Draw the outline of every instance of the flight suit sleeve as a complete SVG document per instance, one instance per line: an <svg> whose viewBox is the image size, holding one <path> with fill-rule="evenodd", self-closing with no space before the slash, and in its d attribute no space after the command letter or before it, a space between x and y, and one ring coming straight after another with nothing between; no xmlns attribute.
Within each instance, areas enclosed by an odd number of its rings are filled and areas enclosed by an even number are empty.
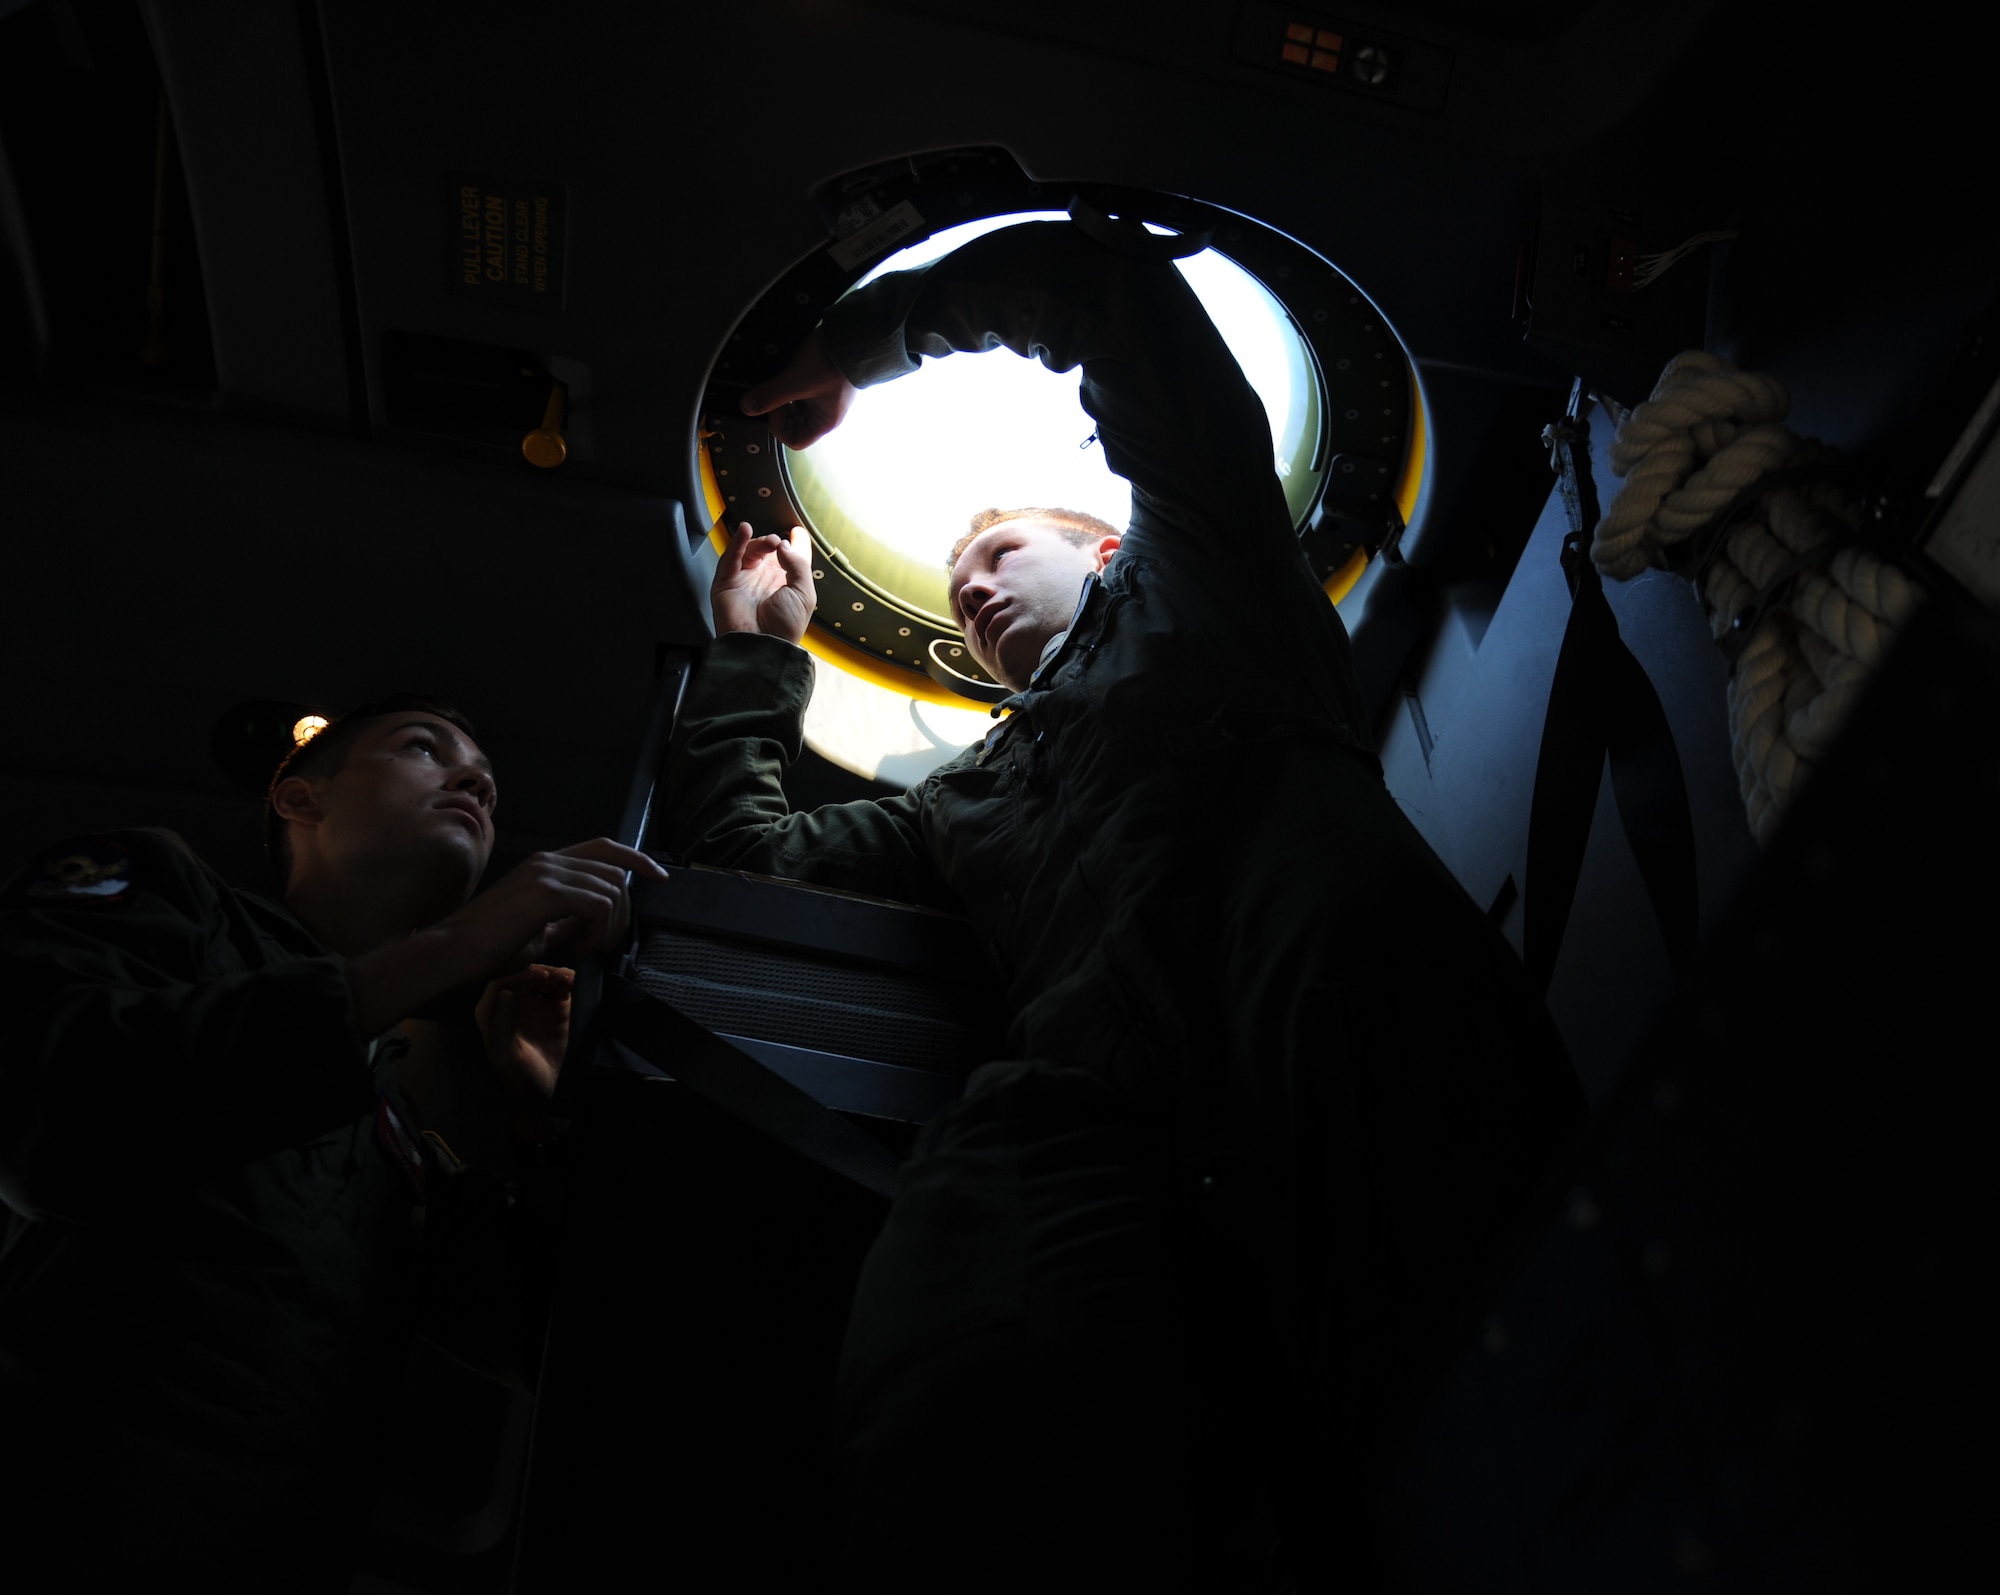
<svg viewBox="0 0 2000 1595"><path fill-rule="evenodd" d="M1270 429L1262 405L1192 290L1171 261L1133 259L1091 239L1070 222L1038 222L994 231L919 270L885 275L831 306L820 329L826 355L859 388L915 372L922 357L1007 348L1061 373L1082 366L1081 405L1096 420L1107 463L1134 491L1133 524L1166 539L1188 538L1241 556L1254 541L1291 560L1298 559L1296 538L1274 466Z"/></svg>
<svg viewBox="0 0 2000 1595"><path fill-rule="evenodd" d="M814 681L811 656L785 639L750 633L727 633L710 641L691 683L671 751L660 834L671 851L689 860L952 911L958 907L932 861L923 833L920 787L886 799L829 805L804 813L792 813L782 786L783 774L801 755L804 715Z"/></svg>
<svg viewBox="0 0 2000 1595"><path fill-rule="evenodd" d="M0 1197L26 1217L76 1217L150 1197L160 1183L270 1154L365 1114L374 1100L365 1039L359 1034L344 962L332 955L255 968L231 942L227 888L166 832L128 831L73 840L47 850L0 891Z"/></svg>

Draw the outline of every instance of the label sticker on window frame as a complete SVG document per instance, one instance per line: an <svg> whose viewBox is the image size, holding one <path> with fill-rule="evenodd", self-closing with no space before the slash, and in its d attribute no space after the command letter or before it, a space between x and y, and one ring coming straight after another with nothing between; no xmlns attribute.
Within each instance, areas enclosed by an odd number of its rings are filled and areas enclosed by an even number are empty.
<svg viewBox="0 0 2000 1595"><path fill-rule="evenodd" d="M904 200L830 246L826 252L841 269L851 270L887 252L893 245L924 230L924 219L908 201Z"/></svg>

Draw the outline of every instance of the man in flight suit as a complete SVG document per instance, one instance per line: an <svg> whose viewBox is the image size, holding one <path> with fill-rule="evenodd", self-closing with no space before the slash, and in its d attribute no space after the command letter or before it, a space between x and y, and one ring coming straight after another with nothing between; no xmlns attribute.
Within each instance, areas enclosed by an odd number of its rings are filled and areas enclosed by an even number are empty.
<svg viewBox="0 0 2000 1595"><path fill-rule="evenodd" d="M965 911L989 950L1011 1020L1008 1060L986 1064L921 1136L856 1292L835 1415L848 1526L840 1587L860 1591L1283 1588L1260 1502L1276 1501L1295 1575L1306 1583L1365 1567L1367 1479L1425 1347L1461 1302L1496 1232L1571 1129L1582 1099L1547 1016L1506 947L1384 789L1342 624L1301 555L1259 402L1178 271L1137 231L1055 221L992 232L923 270L887 275L835 304L782 373L744 397L784 443L804 448L841 420L858 389L917 370L919 357L1006 348L1061 372L1082 365L1081 400L1134 504L1123 535L1063 511L983 517L955 557L950 601L974 657L1013 692L986 740L897 797L789 814L778 777L797 752L813 672L797 643L814 602L806 540L737 531L713 581L714 637L691 688L672 764L667 834L694 859Z"/></svg>
<svg viewBox="0 0 2000 1595"><path fill-rule="evenodd" d="M449 1146L428 1139L394 1077L399 1022L441 995L492 981L479 1008L489 1056L509 1088L520 1135L540 1134L566 1029L567 971L536 963L560 943L570 955L617 941L627 919L626 872L659 873L645 857L604 839L533 857L473 898L494 842L495 779L468 726L448 706L406 696L359 707L297 750L271 786L268 827L284 880L283 907L229 886L166 830L131 830L73 839L47 850L0 891L0 1566L10 1589L184 1587L208 1590L345 1590L383 1463L420 1286L412 1265L413 1210L457 1165Z"/></svg>

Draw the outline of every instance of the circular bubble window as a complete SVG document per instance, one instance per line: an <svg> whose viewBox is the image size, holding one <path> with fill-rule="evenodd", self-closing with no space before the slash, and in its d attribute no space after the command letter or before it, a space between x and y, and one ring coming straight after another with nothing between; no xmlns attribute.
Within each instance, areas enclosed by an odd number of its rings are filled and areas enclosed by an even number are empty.
<svg viewBox="0 0 2000 1595"><path fill-rule="evenodd" d="M935 626L949 630L946 555L977 509L1035 504L1079 509L1122 528L1130 515L1130 486L1108 469L1079 401L1080 369L1058 375L1036 362L1001 354L924 360L920 373L867 390L841 427L806 451L779 450L790 488L812 534L868 585L918 609ZM1235 263L1211 248L1174 263L1196 292L1264 404L1273 435L1273 460L1296 518L1310 506L1319 486L1320 399L1310 352L1277 299ZM1026 220L1063 220L1062 211L988 218L941 231L922 244L896 252L858 282L930 263L984 233Z"/></svg>
<svg viewBox="0 0 2000 1595"><path fill-rule="evenodd" d="M1062 217L1071 192L1027 184L1005 159L973 151L842 194L833 243L784 277L735 330L712 375L703 410L700 462L716 547L738 519L763 532L802 524L812 537L819 608L806 640L818 672L805 730L810 746L843 767L886 782L913 782L986 732L985 702L1003 694L972 662L948 613L946 556L976 510L1030 504L1064 505L1123 527L1130 515L1130 487L1107 468L1079 399L1080 371L1058 374L1002 351L925 361L918 373L865 391L841 427L804 452L785 449L737 408L743 390L778 369L831 301L885 272L922 266L997 226ZM1261 400L1271 429L1272 455L1307 556L1336 601L1411 507L1421 469L1423 418L1400 343L1359 289L1311 250L1245 217L1171 196L1082 189L1075 195L1107 214L1143 221L1153 233L1206 234L1209 246L1176 261ZM944 185L928 180L944 161L955 162Z"/></svg>

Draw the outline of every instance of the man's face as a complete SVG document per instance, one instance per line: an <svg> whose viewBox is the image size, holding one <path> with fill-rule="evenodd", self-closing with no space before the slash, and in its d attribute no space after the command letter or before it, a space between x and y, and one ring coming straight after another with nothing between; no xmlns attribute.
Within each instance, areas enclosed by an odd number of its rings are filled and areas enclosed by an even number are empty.
<svg viewBox="0 0 2000 1595"><path fill-rule="evenodd" d="M952 613L975 660L996 679L1017 690L1025 687L1050 639L1069 626L1085 576L1102 568L1119 543L1115 536L1083 548L1071 542L1057 526L1026 518L999 523L982 533L963 549L952 571L949 590Z"/></svg>
<svg viewBox="0 0 2000 1595"><path fill-rule="evenodd" d="M497 793L490 763L474 742L444 720L418 711L386 714L362 728L337 774L314 783L320 819L316 846L336 868L344 858L378 864L403 860L428 872L446 861L462 872L468 897L482 874L493 845Z"/></svg>

